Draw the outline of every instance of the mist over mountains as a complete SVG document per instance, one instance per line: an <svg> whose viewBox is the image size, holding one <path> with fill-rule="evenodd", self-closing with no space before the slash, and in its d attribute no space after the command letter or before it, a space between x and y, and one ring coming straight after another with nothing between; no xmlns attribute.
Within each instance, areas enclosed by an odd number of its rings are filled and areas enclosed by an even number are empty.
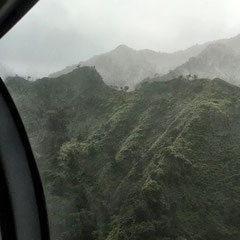
<svg viewBox="0 0 240 240"><path fill-rule="evenodd" d="M49 211L52 239L57 240L74 240L78 239L101 240L187 240L237 240L240 236L239 226L240 216L239 159L240 129L239 116L240 88L231 84L239 85L240 67L240 36L233 38L194 46L186 50L173 53L161 53L148 50L135 50L122 45L108 53L96 56L87 61L67 68L49 78L44 78L34 81L29 81L17 76L6 78L6 84L20 112L28 133L44 183ZM134 91L116 91L127 85L131 90L138 86Z"/></svg>
<svg viewBox="0 0 240 240"><path fill-rule="evenodd" d="M95 66L97 70L103 78L104 82L110 86L121 88L121 87L128 86L133 89L141 82L149 78L157 80L164 80L182 75L186 76L189 74L196 75L199 77L214 78L219 77L231 83L238 85L240 81L238 78L238 74L240 71L239 63L240 49L240 35L237 35L236 37L209 42L199 45L195 45L185 50L179 51L172 53L162 53L146 49L144 50L135 50L125 45L121 45L107 53L95 56L88 60L72 66L69 66L58 72L52 74L48 77L57 77L70 72L74 69L80 66Z"/></svg>
<svg viewBox="0 0 240 240"><path fill-rule="evenodd" d="M49 76L51 78L57 77L70 72L78 66L95 66L97 70L103 78L104 82L109 85L120 87L129 86L132 90L139 83L144 79L148 77L153 77L157 75L162 75L168 73L169 70L173 69L186 61L191 57L197 55L205 47L198 45L196 45L186 50L173 53L166 53L156 52L152 50L147 49L143 50L135 50L125 45L121 45L113 50L107 53L95 56L88 60L72 66L67 67L61 71L54 73Z"/></svg>
<svg viewBox="0 0 240 240"><path fill-rule="evenodd" d="M240 85L240 55L235 51L231 48L223 44L217 43L216 44L212 44L206 47L198 56L190 58L187 62L178 67L166 74L162 76L149 79L145 79L144 82L155 81L167 81L167 80L179 77L187 76L191 79L196 78L207 78L211 79L215 78L219 78L223 79L228 82L236 85Z"/></svg>
<svg viewBox="0 0 240 240"><path fill-rule="evenodd" d="M4 81L7 77L11 76L14 76L14 73L9 69L0 63L0 76Z"/></svg>
<svg viewBox="0 0 240 240"><path fill-rule="evenodd" d="M221 1L214 0L208 1L177 0L161 1L154 0L144 1L119 1L115 0L93 1L55 0L42 2L26 18L1 42L0 73L23 121L42 180L48 213L51 240L240 240L240 35L225 39L220 36L231 36L239 31L240 17L239 10L240 4L237 0Z"/></svg>
<svg viewBox="0 0 240 240"><path fill-rule="evenodd" d="M121 45L106 53L95 56L86 61L82 61L77 64L70 66L68 66L62 70L49 75L50 78L55 78L68 73L81 66L94 66L101 76L106 84L114 88L119 89L123 88L127 86L132 90L142 82L150 81L165 81L180 76L195 75L200 78L208 78L212 79L218 77L232 84L239 85L240 81L239 77L240 69L240 34L232 38L208 42L204 44L197 44L187 49L171 53L159 52L147 49L140 50L136 50L125 45ZM8 67L0 63L0 73L3 79L15 75Z"/></svg>

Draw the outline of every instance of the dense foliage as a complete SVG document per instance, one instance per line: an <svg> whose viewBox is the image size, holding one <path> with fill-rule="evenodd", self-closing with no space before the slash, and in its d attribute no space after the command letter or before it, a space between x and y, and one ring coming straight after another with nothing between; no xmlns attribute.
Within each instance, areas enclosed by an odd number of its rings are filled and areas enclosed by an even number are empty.
<svg viewBox="0 0 240 240"><path fill-rule="evenodd" d="M55 79L41 79L35 82L31 82L18 78L9 78L6 83L16 102L26 127L45 183L53 240L77 240L81 239L116 240L234 240L240 239L240 122L240 89L217 79L213 80L199 79L191 81L182 78L164 82L145 83L141 88L132 92L118 91L106 86L94 68L90 67L81 67L72 72Z"/></svg>

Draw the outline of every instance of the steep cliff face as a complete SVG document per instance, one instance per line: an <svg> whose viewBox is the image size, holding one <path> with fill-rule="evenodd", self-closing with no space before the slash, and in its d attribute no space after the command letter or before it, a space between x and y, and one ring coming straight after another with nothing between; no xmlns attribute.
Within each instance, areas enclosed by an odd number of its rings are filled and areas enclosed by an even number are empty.
<svg viewBox="0 0 240 240"><path fill-rule="evenodd" d="M240 236L239 226L240 218L240 189L239 185L240 157L240 89L218 79L213 80L199 79L191 81L183 78L164 82L145 83L140 89L131 92L117 91L105 85L94 68L80 67L73 72L54 79L42 79L35 82L30 82L13 78L8 79L6 83L16 102L26 126L45 184L47 195L53 239L96 239L119 240L131 239L168 240L192 239L205 240L237 240Z"/></svg>

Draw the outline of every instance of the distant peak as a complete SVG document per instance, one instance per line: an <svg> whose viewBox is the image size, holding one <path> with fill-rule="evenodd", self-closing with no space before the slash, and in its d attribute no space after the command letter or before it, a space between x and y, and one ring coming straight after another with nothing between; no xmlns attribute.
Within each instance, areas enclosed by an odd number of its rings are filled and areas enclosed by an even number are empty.
<svg viewBox="0 0 240 240"><path fill-rule="evenodd" d="M118 46L114 49L117 50L130 50L131 48L126 45L122 44Z"/></svg>

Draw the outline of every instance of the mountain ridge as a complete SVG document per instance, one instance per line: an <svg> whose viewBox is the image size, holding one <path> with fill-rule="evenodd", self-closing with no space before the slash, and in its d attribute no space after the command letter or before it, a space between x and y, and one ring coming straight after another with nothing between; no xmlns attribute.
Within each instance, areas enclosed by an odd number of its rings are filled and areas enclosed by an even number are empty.
<svg viewBox="0 0 240 240"><path fill-rule="evenodd" d="M82 61L75 65L67 67L63 70L52 74L48 77L56 77L62 74L70 72L78 66L95 66L97 70L103 78L103 79L108 85L116 88L120 88L125 86L129 86L131 91L143 80L147 78L151 78L168 74L169 71L172 71L188 61L190 58L198 56L208 45L221 44L228 46L230 50L232 48L236 52L240 52L240 35L236 36L228 39L222 39L194 45L186 49L170 53L159 52L147 49L137 50L131 48L123 44L119 45L114 49L106 53L100 54L93 57L86 61Z"/></svg>
<svg viewBox="0 0 240 240"><path fill-rule="evenodd" d="M45 183L53 239L68 240L82 239L97 240L163 240L197 239L202 240L235 240L240 238L239 224L240 218L240 189L238 184L240 167L239 157L240 133L240 88L219 79L196 79L191 81L183 77L163 82L154 82L148 83L131 92L118 91L107 86L93 67L80 67L73 72L54 79L42 79L35 82L24 82L22 89L12 84L6 83L21 113L39 166Z"/></svg>
<svg viewBox="0 0 240 240"><path fill-rule="evenodd" d="M185 76L197 77L202 78L207 78L211 79L216 78L221 78L230 83L236 85L240 85L240 66L239 68L240 60L240 54L236 50L229 46L222 43L214 43L216 44L211 44L206 47L200 54L195 57L190 58L187 62L172 70L168 74L149 80L152 81L165 81L174 78ZM147 78L145 81L149 81Z"/></svg>

